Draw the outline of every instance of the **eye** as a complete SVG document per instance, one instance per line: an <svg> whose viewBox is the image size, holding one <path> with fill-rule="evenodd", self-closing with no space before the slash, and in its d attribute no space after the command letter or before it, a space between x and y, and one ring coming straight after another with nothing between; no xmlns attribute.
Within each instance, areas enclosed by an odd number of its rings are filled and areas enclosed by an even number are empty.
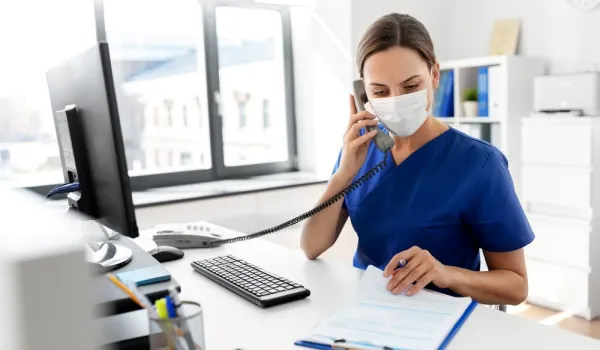
<svg viewBox="0 0 600 350"><path fill-rule="evenodd" d="M412 85L407 85L406 84L405 89L410 91L415 89L419 87L419 84L410 84Z"/></svg>
<svg viewBox="0 0 600 350"><path fill-rule="evenodd" d="M380 96L385 96L387 93L387 91L383 90L376 90L378 91L374 91L371 93L375 96L382 97Z"/></svg>

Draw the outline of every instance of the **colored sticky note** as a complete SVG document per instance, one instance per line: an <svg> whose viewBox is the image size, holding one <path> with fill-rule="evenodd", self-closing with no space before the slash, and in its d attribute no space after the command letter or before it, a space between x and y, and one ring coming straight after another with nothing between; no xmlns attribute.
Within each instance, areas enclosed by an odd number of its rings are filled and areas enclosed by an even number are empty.
<svg viewBox="0 0 600 350"><path fill-rule="evenodd" d="M118 273L116 275L121 281L125 281L129 282L134 283L139 286L168 281L172 278L169 273L165 268L160 265L154 265L156 266L147 267L130 271Z"/></svg>

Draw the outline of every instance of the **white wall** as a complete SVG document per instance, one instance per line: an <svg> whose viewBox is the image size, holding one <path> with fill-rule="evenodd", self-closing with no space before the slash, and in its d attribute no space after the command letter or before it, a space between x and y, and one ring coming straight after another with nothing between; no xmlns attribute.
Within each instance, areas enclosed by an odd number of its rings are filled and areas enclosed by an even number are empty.
<svg viewBox="0 0 600 350"><path fill-rule="evenodd" d="M573 9L568 5L566 0L447 0L448 2L446 43L447 56L452 59L487 55L493 22L498 19L512 17L521 17L522 24L520 54L524 55L541 56L549 60L549 72L558 73L592 68L600 62L600 47L597 36L600 31L600 10L586 14Z"/></svg>
<svg viewBox="0 0 600 350"><path fill-rule="evenodd" d="M352 77L351 37L350 24L351 16L349 0L321 0L307 8L297 8L292 11L294 49L295 95L298 145L299 149L299 164L301 169L315 171L320 174L330 174L340 148L345 124L349 114L348 101Z"/></svg>
<svg viewBox="0 0 600 350"><path fill-rule="evenodd" d="M358 76L355 61L355 53L358 42L367 27L379 17L390 12L410 13L426 25L436 44L438 55L445 52L444 27L446 0L426 0L427 6L422 6L423 0L316 0L309 6L292 8L292 28L294 56L296 117L300 169L326 175L330 174L342 143L342 139L349 114L348 96L351 92L352 80Z"/></svg>
<svg viewBox="0 0 600 350"><path fill-rule="evenodd" d="M433 40L436 55L439 60L446 59L447 45L445 36L446 30L448 0L397 0L393 1L387 0L353 0L352 13L353 59L355 55L356 48L360 39L368 27L381 16L394 12L411 15L424 24ZM358 73L355 67L356 77Z"/></svg>

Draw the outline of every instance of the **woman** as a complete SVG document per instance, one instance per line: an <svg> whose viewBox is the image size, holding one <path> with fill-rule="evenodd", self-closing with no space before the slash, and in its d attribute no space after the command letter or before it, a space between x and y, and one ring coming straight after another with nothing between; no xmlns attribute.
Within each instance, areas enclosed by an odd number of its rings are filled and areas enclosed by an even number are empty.
<svg viewBox="0 0 600 350"><path fill-rule="evenodd" d="M357 113L350 95L351 115L339 159L321 202L341 191L387 157L387 164L382 170L340 201L307 221L303 229L301 246L308 258L315 259L333 245L349 216L359 239L353 266L363 269L373 264L384 270L384 276L389 277L388 289L394 293L404 292L410 296L427 287L450 295L471 297L483 304L518 304L524 301L528 292L527 276L523 248L535 238L516 195L505 157L499 150L487 143L463 134L432 117L433 90L439 86L440 71L429 34L421 23L408 15L391 14L378 19L367 31L358 45L357 66L365 85L368 101L367 106L378 118L366 111ZM364 127L376 125L393 136L395 144L386 155L377 149L371 140L376 132L365 132ZM480 271L480 248L484 255L489 271Z"/></svg>

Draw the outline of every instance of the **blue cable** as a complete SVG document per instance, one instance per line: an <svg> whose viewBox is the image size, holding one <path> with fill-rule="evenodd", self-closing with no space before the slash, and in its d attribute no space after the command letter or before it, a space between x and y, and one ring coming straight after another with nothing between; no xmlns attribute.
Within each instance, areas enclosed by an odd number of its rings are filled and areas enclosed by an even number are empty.
<svg viewBox="0 0 600 350"><path fill-rule="evenodd" d="M79 190L79 183L77 182L73 182L75 183L70 183L61 185L56 187L49 192L46 196L46 198L49 198L53 196L58 194L69 193L74 192Z"/></svg>

